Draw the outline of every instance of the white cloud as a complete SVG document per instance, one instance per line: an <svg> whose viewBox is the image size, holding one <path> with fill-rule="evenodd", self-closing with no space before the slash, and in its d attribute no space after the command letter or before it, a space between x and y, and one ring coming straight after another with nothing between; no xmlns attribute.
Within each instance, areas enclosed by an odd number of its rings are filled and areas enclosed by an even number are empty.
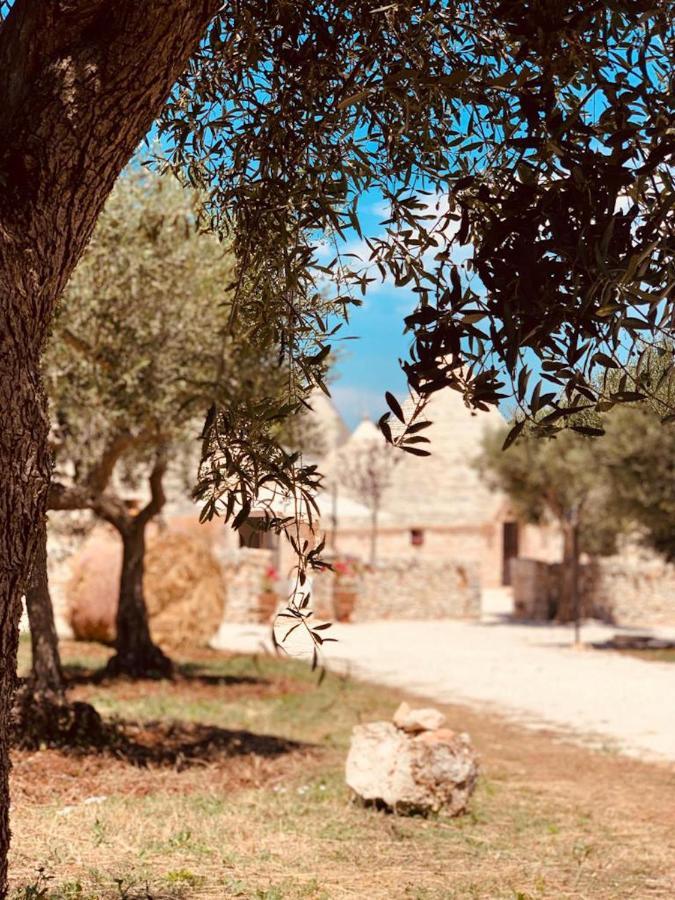
<svg viewBox="0 0 675 900"><path fill-rule="evenodd" d="M372 388L361 387L356 385L337 384L331 386L331 398L342 416L349 424L353 426L366 416L374 420L380 416L386 409L383 392Z"/></svg>

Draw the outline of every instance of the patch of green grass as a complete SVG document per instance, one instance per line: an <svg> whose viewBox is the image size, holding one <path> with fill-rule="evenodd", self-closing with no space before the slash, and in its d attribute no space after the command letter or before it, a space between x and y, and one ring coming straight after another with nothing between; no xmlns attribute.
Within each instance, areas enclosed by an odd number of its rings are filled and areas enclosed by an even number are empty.
<svg viewBox="0 0 675 900"><path fill-rule="evenodd" d="M140 721L160 719L202 722L228 729L243 729L343 749L347 747L351 729L356 722L383 715L383 691L365 686L357 687L348 679L328 674L319 688L317 676L304 663L271 658L233 657L192 668L192 673L231 679L234 685L237 679L251 679L250 686L245 680L241 691L224 686L220 692L206 695L196 689L193 697L189 697L189 687L182 683L180 691L169 681L148 684L145 690L131 693L125 683L92 687L87 699L104 715ZM386 704L385 715L390 716L397 702L393 699ZM273 685L282 680L281 690L275 690Z"/></svg>
<svg viewBox="0 0 675 900"><path fill-rule="evenodd" d="M467 815L460 817L405 818L367 809L352 800L344 780L344 758L354 724L389 717L401 698L396 692L328 674L321 687L306 665L290 660L216 656L184 663L185 680L137 685L124 682L78 689L78 696L94 702L105 715L138 720L184 720L287 737L313 746L312 754L284 754L267 761L244 754L223 764L133 771L131 787L111 781L103 766L93 782L85 759L57 772L48 802L17 804L15 818L14 872L30 873L42 859L46 869L37 880L14 875L14 900L155 900L214 898L260 900L531 900L585 897L601 900L646 896L645 878L655 879L662 892L650 888L649 897L673 897L667 877L669 841L665 824L659 824L658 798L666 795L665 781L636 763L560 744L543 734L521 731L485 714L448 707L449 727L470 730L482 756L482 776ZM96 650L67 645L67 662L95 659ZM47 750L26 760L31 776L52 757ZM625 804L617 810L617 787L626 784ZM105 795L105 802L86 804L91 795ZM120 779L129 770L115 762ZM80 776L84 782L79 798L76 789ZM612 789L602 794L603 778ZM211 676L208 686L196 676Z"/></svg>

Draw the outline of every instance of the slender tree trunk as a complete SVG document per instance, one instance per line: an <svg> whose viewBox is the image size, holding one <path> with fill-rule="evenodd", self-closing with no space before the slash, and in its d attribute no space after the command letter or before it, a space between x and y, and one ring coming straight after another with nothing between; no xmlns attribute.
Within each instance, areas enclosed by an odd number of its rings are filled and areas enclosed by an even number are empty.
<svg viewBox="0 0 675 900"><path fill-rule="evenodd" d="M370 565L374 567L377 561L377 548L378 526L378 506L374 505L371 512L370 552Z"/></svg>
<svg viewBox="0 0 675 900"><path fill-rule="evenodd" d="M47 419L36 359L29 351L21 353L21 324L12 316L16 311L10 298L0 290L0 629L0 896L5 896L7 873L7 850L10 839L9 819L10 725L15 683L21 602L37 540L36 523L43 519L50 468Z"/></svg>
<svg viewBox="0 0 675 900"><path fill-rule="evenodd" d="M57 702L65 702L65 683L62 670L56 629L49 588L47 562L47 520L43 517L38 530L38 544L33 564L31 576L26 593L26 605L30 630L32 654L32 668L30 687L35 693L51 695Z"/></svg>
<svg viewBox="0 0 675 900"><path fill-rule="evenodd" d="M123 554L116 627L116 652L107 665L107 675L126 675L137 678L153 678L172 677L173 663L152 640L144 594L145 530L152 518L160 513L166 501L162 483L167 465L165 449L159 448L149 480L151 499L137 515L114 513L107 518L120 532L123 543Z"/></svg>
<svg viewBox="0 0 675 900"><path fill-rule="evenodd" d="M125 675L136 678L153 677L170 677L173 670L172 662L152 640L149 626L147 609L144 594L145 529L147 522L132 518L121 533L123 544L123 552L118 607L116 619L116 654L109 662L107 671L108 675Z"/></svg>
<svg viewBox="0 0 675 900"><path fill-rule="evenodd" d="M565 522L563 529L564 544L561 577L561 589L557 617L559 622L575 622L575 642L579 641L579 636L581 612L581 601L579 587L579 550L578 527L575 522Z"/></svg>
<svg viewBox="0 0 675 900"><path fill-rule="evenodd" d="M26 603L30 628L32 652L32 673L16 692L12 713L13 726L12 743L21 748L35 750L44 745L62 747L102 745L108 742L106 726L92 705L82 702L69 703L66 696L66 685L62 670L48 580L47 561L47 524L44 515L37 530L37 545L31 574L26 591Z"/></svg>

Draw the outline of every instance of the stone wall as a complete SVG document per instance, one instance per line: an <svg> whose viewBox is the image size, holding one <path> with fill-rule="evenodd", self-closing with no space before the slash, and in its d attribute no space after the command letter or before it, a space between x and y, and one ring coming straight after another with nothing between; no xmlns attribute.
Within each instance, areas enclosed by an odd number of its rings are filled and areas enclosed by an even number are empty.
<svg viewBox="0 0 675 900"><path fill-rule="evenodd" d="M675 567L659 558L646 556L631 558L613 557L600 560L585 569L595 615L608 621L624 626L644 626L675 625Z"/></svg>
<svg viewBox="0 0 675 900"><path fill-rule="evenodd" d="M475 570L453 561L422 559L383 560L372 570L366 570L360 578L359 595L353 617L354 621L364 621L376 619L415 619L478 618L480 614L480 584Z"/></svg>
<svg viewBox="0 0 675 900"><path fill-rule="evenodd" d="M644 626L675 625L675 567L655 557L646 554L610 557L593 561L580 567L582 616L596 618L621 626ZM560 589L560 565L520 558L512 562L514 609L517 618L543 621L555 617Z"/></svg>
<svg viewBox="0 0 675 900"><path fill-rule="evenodd" d="M274 550L247 548L238 548L220 559L226 585L226 597L224 613L224 621L234 623L250 623L259 621L260 597L263 591L266 573L274 567L275 555Z"/></svg>
<svg viewBox="0 0 675 900"><path fill-rule="evenodd" d="M374 569L360 565L347 577L329 571L309 577L306 587L312 594L311 605L318 620L340 618L346 602L352 604L348 619L356 622L377 619L411 619L478 618L480 614L480 583L475 569L453 561L406 559L382 560ZM224 622L245 623L258 621L257 610L265 572L273 565L273 551L242 548L223 562L226 573L227 593ZM277 583L279 605L283 605L289 586L281 581Z"/></svg>
<svg viewBox="0 0 675 900"><path fill-rule="evenodd" d="M480 525L436 526L425 527L422 523L415 527L420 532L421 542L417 547L412 540L412 529L397 526L383 525L378 529L377 556L384 561L402 559L409 560L418 565L443 565L445 561L454 566L457 560L462 560L471 570L479 572L482 585L498 583L501 564L501 525L495 522ZM368 526L361 527L340 528L337 537L337 550L340 555L353 556L367 563L370 552L370 530Z"/></svg>

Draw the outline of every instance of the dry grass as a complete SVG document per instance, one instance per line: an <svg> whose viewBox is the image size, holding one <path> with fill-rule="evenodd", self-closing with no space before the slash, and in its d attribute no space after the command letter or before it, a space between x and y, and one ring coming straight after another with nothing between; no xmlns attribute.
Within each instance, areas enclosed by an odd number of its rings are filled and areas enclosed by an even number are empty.
<svg viewBox="0 0 675 900"><path fill-rule="evenodd" d="M307 669L297 664L203 652L183 670L186 677L175 684L76 685L74 692L93 701L102 713L140 723L146 740L161 745L170 719L239 731L238 747L218 744L205 762L172 756L173 764L151 762L145 769L105 756L71 756L53 751L16 755L14 777L14 842L12 874L16 898L255 898L259 900L362 900L449 900L480 897L488 900L675 898L675 770L576 747L551 734L520 729L491 716L459 706L445 707L451 727L469 731L481 754L483 775L469 815L459 819L409 819L390 816L353 805L342 782L342 766L351 728L358 721L390 716L401 697L396 692L329 676L319 689ZM66 645L66 658L86 667L103 663L107 652L88 645ZM279 752L262 753L254 735L272 735L302 745L263 744ZM39 865L51 879L35 883Z"/></svg>

